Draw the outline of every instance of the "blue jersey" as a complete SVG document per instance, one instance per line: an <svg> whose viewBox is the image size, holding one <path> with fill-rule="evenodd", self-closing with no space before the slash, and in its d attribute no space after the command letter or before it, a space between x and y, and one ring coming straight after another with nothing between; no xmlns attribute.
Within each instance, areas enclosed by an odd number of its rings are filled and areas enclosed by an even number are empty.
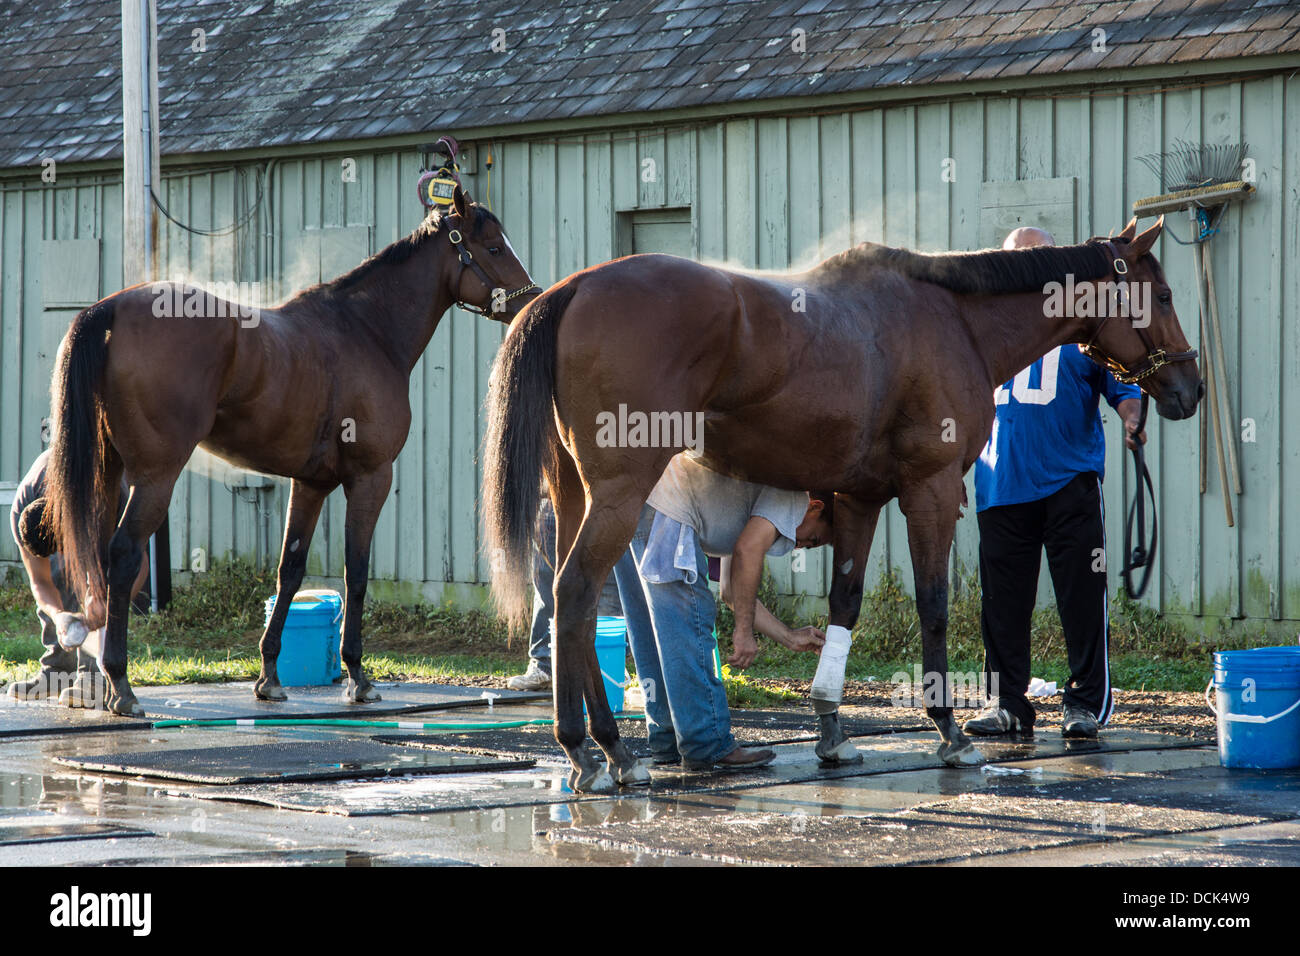
<svg viewBox="0 0 1300 956"><path fill-rule="evenodd" d="M995 390L995 418L989 440L975 464L976 510L1040 500L1061 489L1078 474L1089 472L1104 476L1105 444L1099 409L1099 397L1104 395L1113 408L1126 399L1140 399L1140 388L1120 383L1111 374L1083 355L1076 345L1068 344L1053 350Z"/></svg>

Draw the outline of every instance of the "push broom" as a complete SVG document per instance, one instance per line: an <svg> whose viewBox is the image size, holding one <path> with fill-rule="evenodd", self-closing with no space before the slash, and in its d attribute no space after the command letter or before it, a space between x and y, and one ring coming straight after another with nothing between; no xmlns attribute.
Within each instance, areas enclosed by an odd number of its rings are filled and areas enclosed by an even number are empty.
<svg viewBox="0 0 1300 956"><path fill-rule="evenodd" d="M1243 493L1231 403L1231 395L1224 362L1224 349L1213 275L1210 240L1219 232L1220 223L1230 204L1248 199L1256 188L1242 177L1248 143L1209 145L1176 140L1172 150L1138 157L1161 181L1165 193L1133 202L1133 214L1139 219L1184 209L1190 213L1193 232L1190 240L1196 265L1203 378L1207 386L1220 480L1223 490L1227 525L1233 528L1235 521L1229 486L1235 495ZM1202 413L1200 424L1200 492L1204 494L1207 487L1207 419Z"/></svg>

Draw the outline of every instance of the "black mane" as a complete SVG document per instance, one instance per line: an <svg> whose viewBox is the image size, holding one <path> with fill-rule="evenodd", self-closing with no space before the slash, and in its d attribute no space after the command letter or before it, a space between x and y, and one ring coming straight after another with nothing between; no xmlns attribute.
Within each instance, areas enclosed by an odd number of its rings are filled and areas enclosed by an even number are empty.
<svg viewBox="0 0 1300 956"><path fill-rule="evenodd" d="M986 250L974 252L927 254L869 243L865 243L827 261L826 266L859 268L866 266L889 268L911 278L935 284L960 294L1000 294L1041 291L1045 284L1073 275L1078 282L1104 277L1111 271L1111 260L1102 247L1100 240L1093 239L1083 244L1063 247L1042 246L1013 250Z"/></svg>
<svg viewBox="0 0 1300 956"><path fill-rule="evenodd" d="M422 221L411 234L399 239L368 258L351 270L331 280L326 281L305 291L310 292L343 293L358 285L376 270L388 266L398 265L408 260L426 244L434 240L449 217L448 213L433 212ZM473 216L469 231L471 237L478 236L487 224L501 222L494 214L484 207L476 204L472 206Z"/></svg>

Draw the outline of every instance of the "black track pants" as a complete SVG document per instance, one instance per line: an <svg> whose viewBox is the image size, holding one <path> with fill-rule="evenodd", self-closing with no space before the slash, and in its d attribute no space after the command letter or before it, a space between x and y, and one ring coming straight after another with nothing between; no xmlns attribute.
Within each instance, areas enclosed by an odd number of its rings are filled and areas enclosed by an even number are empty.
<svg viewBox="0 0 1300 956"><path fill-rule="evenodd" d="M1030 679L1030 631L1042 551L1046 551L1067 649L1070 677L1063 694L1066 703L1088 709L1105 725L1113 709L1108 658L1109 627L1103 510L1097 474L1080 474L1058 491L1039 501L987 508L978 513L980 536L979 555L982 597L981 625L986 654L985 669L991 693L995 674L1001 705L1028 727L1034 723L1034 710L1025 695Z"/></svg>

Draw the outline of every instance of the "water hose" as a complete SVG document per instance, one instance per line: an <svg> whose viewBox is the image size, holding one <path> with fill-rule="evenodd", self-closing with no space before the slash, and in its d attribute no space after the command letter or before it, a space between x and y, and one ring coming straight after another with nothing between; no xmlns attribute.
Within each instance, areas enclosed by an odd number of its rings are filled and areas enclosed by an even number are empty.
<svg viewBox="0 0 1300 956"><path fill-rule="evenodd" d="M340 727L409 730L432 730L454 732L512 729L528 726L550 726L554 722L552 718L540 718L487 722L427 722L394 720L390 721L322 718L230 718L226 719L172 719L155 721L151 725L153 729L164 729L181 727L291 727L295 726ZM615 715L616 720L644 720L644 715Z"/></svg>

